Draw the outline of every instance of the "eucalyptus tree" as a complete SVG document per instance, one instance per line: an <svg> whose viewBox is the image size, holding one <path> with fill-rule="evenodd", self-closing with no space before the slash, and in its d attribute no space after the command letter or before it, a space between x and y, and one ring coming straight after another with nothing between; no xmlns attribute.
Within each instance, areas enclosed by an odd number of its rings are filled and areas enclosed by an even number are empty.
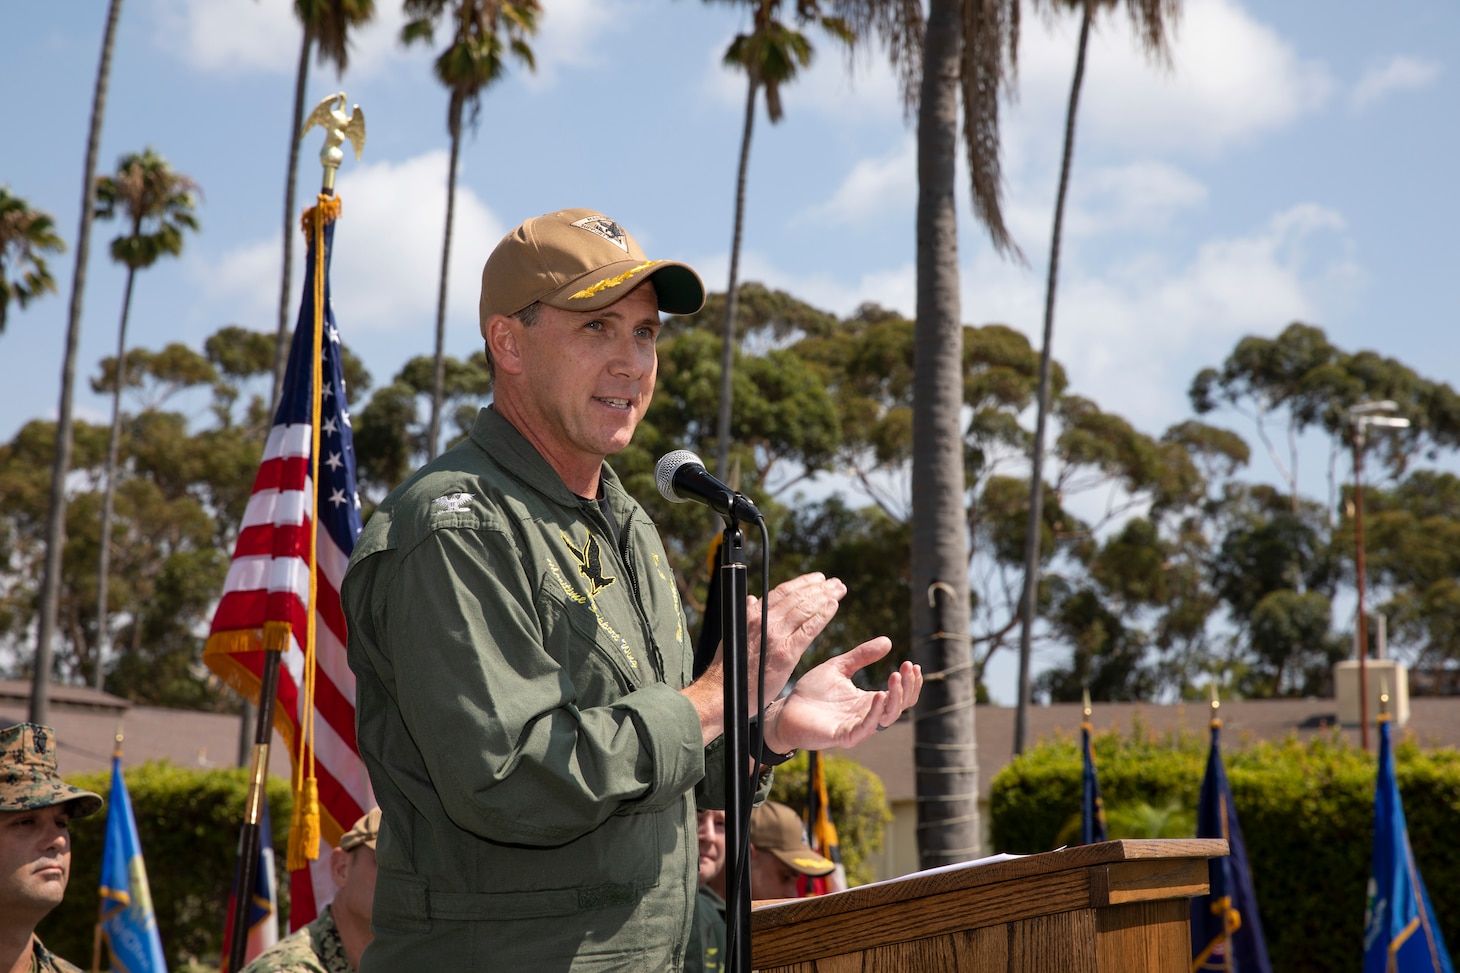
<svg viewBox="0 0 1460 973"><path fill-rule="evenodd" d="M1133 25L1148 54L1160 62L1169 64L1168 31L1179 10L1180 0L1042 0L1054 8L1078 8L1081 18L1073 76L1065 122L1062 157L1054 214L1047 274L1041 353L1041 378L1036 414L1036 426L1030 454L1029 509L1025 546L1025 575L1020 637L1019 695L1014 744L1015 753L1021 753L1026 742L1026 714L1030 693L1030 653L1038 585L1042 515L1044 450L1050 403L1049 371L1052 355L1055 300L1064 215L1072 162L1077 112L1084 76L1089 36L1097 10L1125 5Z"/></svg>
<svg viewBox="0 0 1460 973"><path fill-rule="evenodd" d="M448 174L447 203L438 297L431 412L427 433L427 457L434 458L438 451L445 392L445 325L448 272L459 154L464 120L474 127L478 122L483 89L505 76L508 53L530 69L535 69L535 59L527 38L535 34L542 7L538 0L405 0L404 9L409 20L402 31L403 43L431 43L438 22L449 20L451 39L434 63L435 76L449 91L447 126L451 141Z"/></svg>
<svg viewBox="0 0 1460 973"><path fill-rule="evenodd" d="M856 39L844 19L825 11L831 0L797 0L791 23L786 22L782 0L707 0L713 3L730 3L750 9L751 28L733 38L722 60L725 65L744 71L748 80L737 175L734 216L720 354L721 376L716 445L717 467L720 478L728 478L731 413L733 395L732 374L736 341L739 261L744 231L746 185L753 129L757 106L763 94L768 120L774 125L784 117L780 87L793 81L801 68L809 67L814 54L813 44L801 28L813 24L850 47Z"/></svg>
<svg viewBox="0 0 1460 973"><path fill-rule="evenodd" d="M291 285L293 245L298 223L295 211L296 179L311 52L316 52L320 66L332 62L340 75L348 68L350 31L368 23L375 15L375 0L294 0L294 11L302 26L302 39L296 75L289 143L283 227L283 255L277 331L275 341L273 367L274 375L270 406L276 406L285 374L293 315L289 314L293 297Z"/></svg>
<svg viewBox="0 0 1460 973"><path fill-rule="evenodd" d="M11 193L7 187L0 185L0 335L5 331L9 307L13 300L22 309L31 301L47 292L55 293L56 287L43 253L65 251L64 243L55 230L53 217L44 211L32 209L27 201Z"/></svg>
<svg viewBox="0 0 1460 973"><path fill-rule="evenodd" d="M197 185L190 177L171 169L167 162L150 147L142 153L129 154L120 160L116 174L97 180L97 216L104 219L121 217L128 222L128 231L114 238L110 247L113 259L127 268L112 386L112 416L104 477L97 593L98 640L93 681L99 691L104 681L104 663L108 645L108 585L110 569L112 520L121 437L121 398L128 381L126 370L126 334L136 272L151 267L164 256L181 254L184 232L198 228L194 214Z"/></svg>
<svg viewBox="0 0 1460 973"><path fill-rule="evenodd" d="M80 339L80 321L96 194L95 176L117 26L123 0L109 0L93 98L83 171L83 186L61 380L50 483L50 498L47 514L46 538L32 689L27 719L38 724L48 724L49 682L52 663L52 643L58 619L63 554L66 538L67 483L73 447L73 418L76 357Z"/></svg>

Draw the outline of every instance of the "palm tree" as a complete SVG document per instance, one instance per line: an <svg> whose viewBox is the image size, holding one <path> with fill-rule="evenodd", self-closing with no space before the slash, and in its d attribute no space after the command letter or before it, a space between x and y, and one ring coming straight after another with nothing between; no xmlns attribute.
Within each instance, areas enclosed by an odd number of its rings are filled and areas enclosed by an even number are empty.
<svg viewBox="0 0 1460 973"><path fill-rule="evenodd" d="M979 849L978 773L973 709L975 693L969 637L970 610L965 465L962 445L963 337L959 296L955 167L961 140L968 154L974 212L1001 254L1020 256L1002 218L998 102L1015 66L1019 15L1018 0L929 0L917 121L918 166L916 319L915 323L911 542L912 618L914 655L929 676L915 729L920 857L924 868L967 859Z"/></svg>
<svg viewBox="0 0 1460 973"><path fill-rule="evenodd" d="M96 195L95 174L117 25L123 0L110 0L99 61L83 171L83 191L62 371L46 537L46 554L43 574L32 690L28 715L29 722L48 724L49 683L54 632L57 624L60 595L61 559L65 542L66 498L65 483L69 473L73 444L73 416L76 357L80 339L80 320Z"/></svg>
<svg viewBox="0 0 1460 973"><path fill-rule="evenodd" d="M295 12L304 29L296 75L284 212L284 246L271 404L277 406L286 367L292 320L290 313L292 257L296 223L295 205L296 175L305 105L310 53L312 48L317 49L319 64L333 63L341 75L348 65L349 31L370 21L375 14L374 0L295 0Z"/></svg>
<svg viewBox="0 0 1460 973"><path fill-rule="evenodd" d="M1089 36L1094 16L1099 7L1115 8L1122 0L1043 0L1081 10L1081 24L1065 127L1062 160L1053 223L1043 324L1035 434L1031 448L1030 495L1026 529L1024 583L1020 607L1019 684L1013 751L1021 754L1026 742L1027 717L1031 688L1030 662L1033 622L1037 604L1038 579L1043 518L1043 471L1044 447L1051 394L1052 340L1055 298L1064 213L1070 173L1078 103L1083 80ZM1179 0L1124 0L1133 25L1148 54L1162 63L1170 63L1167 45L1168 21L1174 21L1179 12Z"/></svg>
<svg viewBox="0 0 1460 973"><path fill-rule="evenodd" d="M405 0L404 9L409 20L402 31L403 43L431 42L437 22L449 15L452 25L452 40L434 63L435 76L449 91L448 130L451 137L446 217L438 296L432 399L427 448L428 458L434 458L438 452L445 383L445 324L448 268L454 213L454 200L463 121L469 108L469 120L474 129L479 117L482 90L505 75L507 51L531 69L535 69L535 59L526 38L535 33L541 8L539 0Z"/></svg>
<svg viewBox="0 0 1460 973"><path fill-rule="evenodd" d="M183 245L183 232L199 227L193 215L197 185L187 176L173 171L162 157L149 147L141 154L129 154L120 160L116 175L99 178L97 185L97 216L107 220L121 213L130 221L130 231L114 238L110 247L113 259L127 267L114 371L110 377L113 388L112 415L105 472L100 534L100 558L98 571L97 642L93 675L95 688L101 691L104 679L104 659L109 647L108 592L111 528L120 445L121 397L126 384L126 334L135 273L153 265L164 255L179 256Z"/></svg>
<svg viewBox="0 0 1460 973"><path fill-rule="evenodd" d="M0 335L5 331L9 306L13 299L22 309L31 301L48 291L54 293L57 289L41 252L64 252L65 244L55 232L53 218L47 212L31 209L27 201L10 193L8 187L0 186Z"/></svg>
<svg viewBox="0 0 1460 973"><path fill-rule="evenodd" d="M734 37L722 61L747 73L747 94L737 177L735 209L721 348L721 384L717 430L717 467L720 478L729 479L730 426L732 410L732 373L736 334L739 259L743 233L748 164L757 100L763 91L769 121L777 124L783 116L780 87L794 80L799 69L810 65L814 52L807 36L779 19L781 0L711 0L752 6L752 30ZM821 0L797 0L795 16L798 26L814 22L850 47L857 39L841 17L821 13Z"/></svg>

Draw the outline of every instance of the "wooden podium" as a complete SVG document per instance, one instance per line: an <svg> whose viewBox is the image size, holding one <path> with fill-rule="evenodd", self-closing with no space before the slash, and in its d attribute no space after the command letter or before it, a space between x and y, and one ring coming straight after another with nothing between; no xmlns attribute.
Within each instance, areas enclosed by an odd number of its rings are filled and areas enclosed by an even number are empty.
<svg viewBox="0 0 1460 973"><path fill-rule="evenodd" d="M1189 898L1208 891L1208 858L1227 855L1227 842L1219 839L1174 839L1166 840L1119 840L977 865L941 869L831 895L760 906L752 911L752 965L762 973L1118 973L1186 973L1190 966Z"/></svg>

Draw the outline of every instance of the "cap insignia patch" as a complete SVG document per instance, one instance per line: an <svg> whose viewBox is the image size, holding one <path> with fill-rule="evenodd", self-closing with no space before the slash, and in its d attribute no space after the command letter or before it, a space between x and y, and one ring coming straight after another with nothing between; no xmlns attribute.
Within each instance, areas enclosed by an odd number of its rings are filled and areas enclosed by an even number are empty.
<svg viewBox="0 0 1460 973"><path fill-rule="evenodd" d="M574 221L571 225L593 232L627 253L628 249L628 235L616 221L603 216L594 216Z"/></svg>

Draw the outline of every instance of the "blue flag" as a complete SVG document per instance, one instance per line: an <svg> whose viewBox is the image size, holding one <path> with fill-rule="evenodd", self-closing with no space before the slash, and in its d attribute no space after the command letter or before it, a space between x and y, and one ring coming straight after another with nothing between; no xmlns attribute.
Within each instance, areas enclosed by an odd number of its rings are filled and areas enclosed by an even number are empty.
<svg viewBox="0 0 1460 973"><path fill-rule="evenodd" d="M1220 750L1220 719L1211 720L1211 746L1199 799L1197 829L1198 838L1223 838L1229 843L1229 855L1209 860L1209 895L1191 899L1192 971L1223 971L1227 973L1272 973L1246 852Z"/></svg>
<svg viewBox="0 0 1460 973"><path fill-rule="evenodd" d="M1106 819L1097 776L1091 741L1092 727L1087 719L1081 724L1083 761L1081 814L1081 844L1090 844L1107 840Z"/></svg>
<svg viewBox="0 0 1460 973"><path fill-rule="evenodd" d="M1432 906L1412 853L1396 775L1390 737L1390 717L1379 716L1380 745L1375 797L1374 841L1364 932L1364 973L1454 973Z"/></svg>
<svg viewBox="0 0 1460 973"><path fill-rule="evenodd" d="M112 781L102 862L100 891L101 931L111 957L112 969L121 973L167 973L132 806L122 775L120 754L114 754Z"/></svg>

